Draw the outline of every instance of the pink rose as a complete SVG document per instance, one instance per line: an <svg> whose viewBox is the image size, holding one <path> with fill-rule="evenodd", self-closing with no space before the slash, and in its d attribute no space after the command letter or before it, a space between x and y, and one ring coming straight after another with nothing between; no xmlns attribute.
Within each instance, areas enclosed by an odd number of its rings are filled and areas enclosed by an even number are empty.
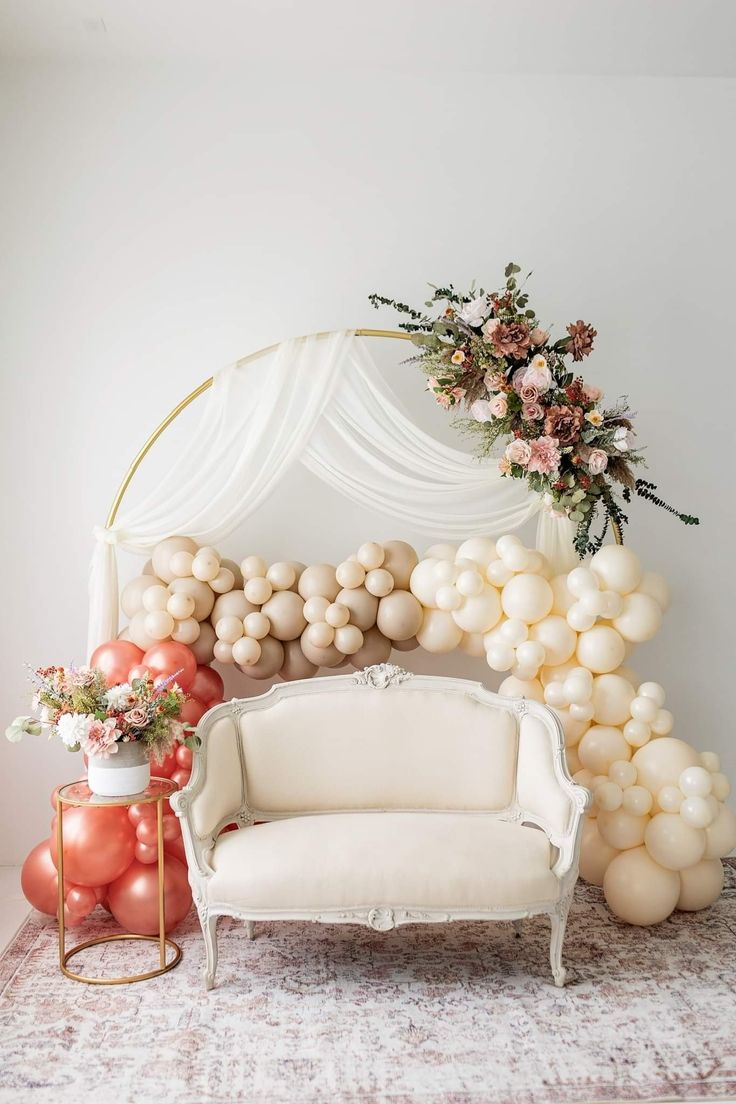
<svg viewBox="0 0 736 1104"><path fill-rule="evenodd" d="M522 418L528 421L541 420L545 417L544 409L540 403L535 401L525 403L522 407Z"/></svg>
<svg viewBox="0 0 736 1104"><path fill-rule="evenodd" d="M583 393L588 402L598 402L603 396L603 391L599 388L593 385L585 383L583 387Z"/></svg>
<svg viewBox="0 0 736 1104"><path fill-rule="evenodd" d="M491 318L486 321L482 327L482 334L488 341L492 337L493 333L500 323L500 320L496 318Z"/></svg>
<svg viewBox="0 0 736 1104"><path fill-rule="evenodd" d="M592 475L596 475L600 474L606 470L608 463L608 457L605 451L595 448L590 451L587 459L587 463L589 470Z"/></svg>
<svg viewBox="0 0 736 1104"><path fill-rule="evenodd" d="M473 419L479 422L490 422L493 418L491 411L491 403L487 400L479 399L472 403L470 407L470 413Z"/></svg>
<svg viewBox="0 0 736 1104"><path fill-rule="evenodd" d="M517 393L521 394L521 390L523 386L524 377L527 370L527 366L522 366L514 371L511 380L512 387Z"/></svg>
<svg viewBox="0 0 736 1104"><path fill-rule="evenodd" d="M548 332L536 326L531 332L530 337L530 341L533 346L543 345L547 340L549 336Z"/></svg>
<svg viewBox="0 0 736 1104"><path fill-rule="evenodd" d="M550 474L558 469L561 458L561 454L558 447L559 442L555 437L543 436L531 442L531 457L527 467L529 471L537 472L541 474Z"/></svg>
<svg viewBox="0 0 736 1104"><path fill-rule="evenodd" d="M140 728L146 725L148 721L148 714L146 710L137 706L124 714L124 718L127 724L132 728Z"/></svg>
<svg viewBox="0 0 736 1104"><path fill-rule="evenodd" d="M520 438L516 438L510 442L506 448L505 453L506 457L511 463L526 467L532 455L532 449L528 442Z"/></svg>
<svg viewBox="0 0 736 1104"><path fill-rule="evenodd" d="M539 396L538 388L535 385L524 382L520 389L519 394L523 403L537 403Z"/></svg>
<svg viewBox="0 0 736 1104"><path fill-rule="evenodd" d="M508 409L508 405L506 397L504 394L497 394L489 404L491 414L497 418L502 418L506 416Z"/></svg>

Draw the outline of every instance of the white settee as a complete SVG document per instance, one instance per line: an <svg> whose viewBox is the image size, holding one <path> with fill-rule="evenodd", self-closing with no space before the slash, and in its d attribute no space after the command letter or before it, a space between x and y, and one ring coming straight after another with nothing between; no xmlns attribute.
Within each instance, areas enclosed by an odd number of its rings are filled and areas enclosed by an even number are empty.
<svg viewBox="0 0 736 1104"><path fill-rule="evenodd" d="M582 819L589 799L588 791L572 782L564 765L562 729L551 710L533 701L505 699L468 680L411 674L388 663L351 674L280 684L258 697L234 700L211 709L199 722L200 749L196 752L190 783L170 801L181 819L191 885L206 944L205 986L213 987L217 962L216 923L221 914L244 919L251 939L258 920L308 920L333 923L360 923L382 932L403 924L460 920L514 920L548 912L552 929L550 960L556 985L565 985L561 955L565 924L577 876ZM241 830L220 834L232 822Z"/></svg>

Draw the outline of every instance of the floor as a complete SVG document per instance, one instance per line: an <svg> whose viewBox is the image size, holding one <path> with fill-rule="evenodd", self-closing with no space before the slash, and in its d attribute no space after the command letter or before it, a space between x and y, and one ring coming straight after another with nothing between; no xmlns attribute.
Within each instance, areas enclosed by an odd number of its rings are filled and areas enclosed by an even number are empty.
<svg viewBox="0 0 736 1104"><path fill-rule="evenodd" d="M12 866L0 866L0 955L4 951L29 913L30 908L22 893L20 885L20 867Z"/></svg>

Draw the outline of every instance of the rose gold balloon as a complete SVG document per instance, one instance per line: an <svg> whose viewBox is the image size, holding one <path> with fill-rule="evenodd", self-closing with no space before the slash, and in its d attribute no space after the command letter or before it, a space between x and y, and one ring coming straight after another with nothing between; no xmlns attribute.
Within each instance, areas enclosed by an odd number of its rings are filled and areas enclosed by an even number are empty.
<svg viewBox="0 0 736 1104"><path fill-rule="evenodd" d="M351 665L357 669L384 662L390 657L392 646L390 640L383 636L377 627L373 627L364 632L364 643L362 648L350 657Z"/></svg>
<svg viewBox="0 0 736 1104"><path fill-rule="evenodd" d="M214 645L216 640L216 636L213 626L208 622L200 622L200 636L189 646L196 660L199 665L206 665L212 662L214 658Z"/></svg>
<svg viewBox="0 0 736 1104"><path fill-rule="evenodd" d="M175 755L177 763L180 768L191 770L193 762L193 753L192 749L184 745L180 745L175 751Z"/></svg>
<svg viewBox="0 0 736 1104"><path fill-rule="evenodd" d="M176 674L176 682L183 690L188 690L196 674L197 668L197 662L188 646L170 641L157 644L144 654L142 661L154 674L166 677Z"/></svg>
<svg viewBox="0 0 736 1104"><path fill-rule="evenodd" d="M158 856L158 848L157 843L152 844L148 844L137 841L135 848L135 858L137 861L147 865L157 862Z"/></svg>
<svg viewBox="0 0 736 1104"><path fill-rule="evenodd" d="M134 859L127 870L108 886L108 902L111 912L120 925L128 931L136 934L153 935L158 932L158 870L151 864L144 864ZM166 858L164 882L166 929L169 933L184 919L191 905L191 897L186 866L176 858L170 856Z"/></svg>
<svg viewBox="0 0 736 1104"><path fill-rule="evenodd" d="M141 803L132 805L128 807L128 818L135 828L144 819L156 819L156 806L152 803ZM154 773L152 763L152 773Z"/></svg>
<svg viewBox="0 0 736 1104"><path fill-rule="evenodd" d="M133 859L136 837L125 808L112 807L104 808L71 807L64 811L63 825L64 831L64 876L76 884L91 887L107 884L122 873ZM54 836L50 841L51 858L56 866L57 854L57 844Z"/></svg>
<svg viewBox="0 0 736 1104"><path fill-rule="evenodd" d="M179 788L183 788L188 784L191 774L190 770L178 769L171 774L171 779Z"/></svg>
<svg viewBox="0 0 736 1104"><path fill-rule="evenodd" d="M369 629L375 625L378 608L378 598L368 593L364 586L356 588L344 589L337 594L337 603L346 606L350 611L350 622L355 625L365 633Z"/></svg>
<svg viewBox="0 0 736 1104"><path fill-rule="evenodd" d="M180 712L180 719L184 724L197 725L204 714L207 710L207 706L196 698L190 697L184 704Z"/></svg>
<svg viewBox="0 0 736 1104"><path fill-rule="evenodd" d="M186 867L187 863L184 843L181 835L176 839L165 842L164 851L167 856L172 855L181 861Z"/></svg>
<svg viewBox="0 0 736 1104"><path fill-rule="evenodd" d="M224 684L221 676L209 666L199 665L189 689L191 696L203 702L208 703L224 695ZM191 764L191 751L181 746L177 751L177 759L180 752L187 752L189 756L189 764Z"/></svg>
<svg viewBox="0 0 736 1104"><path fill-rule="evenodd" d="M395 589L408 591L411 573L418 563L419 559L415 549L407 543L396 539L383 543L384 559L381 566L393 576Z"/></svg>
<svg viewBox="0 0 736 1104"><path fill-rule="evenodd" d="M382 634L393 641L399 641L408 640L415 637L422 624L423 610L418 600L408 590L396 589L381 600L378 607L377 618L377 625Z"/></svg>
<svg viewBox="0 0 736 1104"><path fill-rule="evenodd" d="M89 915L97 905L97 895L93 888L85 886L74 886L66 892L65 903L70 912L76 916L84 917Z"/></svg>
<svg viewBox="0 0 736 1104"><path fill-rule="evenodd" d="M21 871L21 887L24 895L31 905L39 911L51 915L56 915L58 904L58 881L56 869L51 856L48 840L44 840L33 848L26 858Z"/></svg>
<svg viewBox="0 0 736 1104"><path fill-rule="evenodd" d="M193 615L197 621L202 621L208 618L212 611L215 600L215 595L209 584L203 581L191 577L174 579L169 585L170 591L174 594L183 593L191 596L195 603Z"/></svg>
<svg viewBox="0 0 736 1104"><path fill-rule="evenodd" d="M270 679L280 670L284 657L284 649L280 641L269 635L265 637L259 642L261 646L261 655L258 664L239 668L249 677L258 680Z"/></svg>
<svg viewBox="0 0 736 1104"><path fill-rule="evenodd" d="M90 660L90 666L98 668L104 673L107 686L112 686L126 681L129 669L134 665L142 662L143 652L133 642L116 640L100 645L93 653Z"/></svg>
<svg viewBox="0 0 736 1104"><path fill-rule="evenodd" d="M300 640L284 642L284 660L279 674L282 679L286 681L309 678L316 674L318 668L308 660L302 651Z"/></svg>
<svg viewBox="0 0 736 1104"><path fill-rule="evenodd" d="M136 837L139 842L151 845L157 842L157 818L148 817L140 820L136 828Z"/></svg>
<svg viewBox="0 0 736 1104"><path fill-rule="evenodd" d="M174 770L177 769L177 762L175 752L171 750L161 761L151 757L150 767L152 776L169 778ZM143 806L146 808L152 806ZM146 815L154 815L152 814L143 814Z"/></svg>
<svg viewBox="0 0 736 1104"><path fill-rule="evenodd" d="M327 647L319 647L314 645L307 636L308 629L301 636L301 649L307 661L317 667L324 667L331 668L341 664L345 658L332 643Z"/></svg>
<svg viewBox="0 0 736 1104"><path fill-rule="evenodd" d="M191 538L184 536L173 536L158 543L154 549L152 557L152 565L156 576L166 583L170 583L174 577L170 564L171 557L177 552L184 551L194 556L198 550L198 546Z"/></svg>
<svg viewBox="0 0 736 1104"><path fill-rule="evenodd" d="M301 574L298 584L298 592L304 600L318 596L326 598L331 602L335 600L340 588L336 578L336 568L330 564L319 564L307 567Z"/></svg>
<svg viewBox="0 0 736 1104"><path fill-rule="evenodd" d="M270 620L270 635L277 640L286 641L295 639L301 635L307 624L303 611L304 603L299 594L286 590L274 592L272 597L263 605L261 612Z"/></svg>

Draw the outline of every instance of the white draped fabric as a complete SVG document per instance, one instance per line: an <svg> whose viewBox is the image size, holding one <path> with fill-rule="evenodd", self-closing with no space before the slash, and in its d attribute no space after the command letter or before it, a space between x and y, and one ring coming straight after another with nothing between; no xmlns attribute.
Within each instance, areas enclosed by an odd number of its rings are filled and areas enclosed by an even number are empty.
<svg viewBox="0 0 736 1104"><path fill-rule="evenodd" d="M494 461L481 461L430 438L403 413L360 338L348 331L285 341L267 354L232 365L217 374L185 453L145 499L120 514L113 528L98 528L90 578L89 651L118 633L117 547L147 555L159 541L173 534L188 534L201 544L213 544L225 537L260 507L297 460L346 497L389 515L435 539L460 540L477 535L497 535L517 528L541 508L540 496L529 492L523 482L501 478ZM542 551L552 551L561 571L570 567L571 523L541 510L537 542Z"/></svg>

